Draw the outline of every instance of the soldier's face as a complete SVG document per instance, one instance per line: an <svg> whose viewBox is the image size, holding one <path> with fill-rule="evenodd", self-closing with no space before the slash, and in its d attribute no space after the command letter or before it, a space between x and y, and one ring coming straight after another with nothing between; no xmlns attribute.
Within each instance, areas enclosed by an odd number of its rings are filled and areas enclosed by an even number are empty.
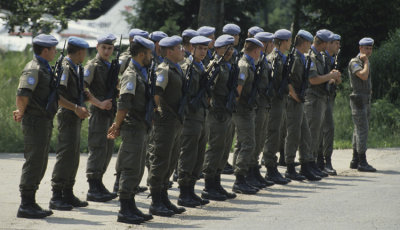
<svg viewBox="0 0 400 230"><path fill-rule="evenodd" d="M50 62L55 58L57 51L56 52L56 48L55 46L53 47L43 49L42 54L39 56L41 56L46 60Z"/></svg>
<svg viewBox="0 0 400 230"><path fill-rule="evenodd" d="M334 40L334 47L335 45L334 53L337 54L339 49L340 49L341 45L340 46L340 41L336 40L335 42Z"/></svg>
<svg viewBox="0 0 400 230"><path fill-rule="evenodd" d="M239 42L239 35L233 35L234 39L234 46L237 46Z"/></svg>
<svg viewBox="0 0 400 230"><path fill-rule="evenodd" d="M233 47L231 46L225 46L223 47L217 48L216 51L218 55L222 57L225 53L226 51L225 59L224 57L225 61L229 61L231 58L233 54ZM229 49L228 51L226 50Z"/></svg>
<svg viewBox="0 0 400 230"><path fill-rule="evenodd" d="M194 50L195 54L194 52L194 59L198 62L204 59L207 54L208 48L208 46L204 45L197 45L195 49Z"/></svg>
<svg viewBox="0 0 400 230"><path fill-rule="evenodd" d="M178 62L182 61L184 58L184 49L182 45L176 45L178 46L174 46L174 48L170 50L170 57L171 61Z"/></svg>
<svg viewBox="0 0 400 230"><path fill-rule="evenodd" d="M214 47L215 38L215 35L213 34L207 37L211 39L212 39L208 46L209 50L210 49Z"/></svg>
<svg viewBox="0 0 400 230"><path fill-rule="evenodd" d="M109 60L109 59L112 54L114 50L114 45L106 44L98 44L96 47L97 50L100 57L105 60Z"/></svg>
<svg viewBox="0 0 400 230"><path fill-rule="evenodd" d="M360 46L360 53L367 55L367 57L370 57L372 53L373 47L374 46Z"/></svg>
<svg viewBox="0 0 400 230"><path fill-rule="evenodd" d="M267 54L271 53L274 47L272 40L271 42L267 42L266 45L266 52Z"/></svg>
<svg viewBox="0 0 400 230"><path fill-rule="evenodd" d="M149 67L151 64L152 56L153 58L152 52L149 48L148 51L147 49L145 53L144 51L144 55L143 64L145 67Z"/></svg>

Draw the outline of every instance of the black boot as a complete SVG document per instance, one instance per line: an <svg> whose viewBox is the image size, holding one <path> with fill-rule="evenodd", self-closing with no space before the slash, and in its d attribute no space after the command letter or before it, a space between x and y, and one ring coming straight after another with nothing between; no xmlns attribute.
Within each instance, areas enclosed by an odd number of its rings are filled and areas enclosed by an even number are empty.
<svg viewBox="0 0 400 230"><path fill-rule="evenodd" d="M333 169L331 161L331 157L326 157L325 162L326 160L324 171L325 172L329 175L337 175L337 173L335 169Z"/></svg>
<svg viewBox="0 0 400 230"><path fill-rule="evenodd" d="M89 189L87 195L87 199L88 201L101 202L105 202L109 201L113 199L113 196L105 194L101 191L99 183L99 180L95 179L88 179L89 187Z"/></svg>
<svg viewBox="0 0 400 230"><path fill-rule="evenodd" d="M318 153L317 160L317 167L321 170L319 171L323 171L325 166L324 159L324 157L322 153Z"/></svg>
<svg viewBox="0 0 400 230"><path fill-rule="evenodd" d="M152 215L169 217L175 214L173 211L168 209L161 200L161 190L159 189L151 189L150 192L151 192L152 202L149 208L149 211Z"/></svg>
<svg viewBox="0 0 400 230"><path fill-rule="evenodd" d="M198 201L194 200L190 193L190 187L188 186L181 185L179 186L180 192L178 199L178 205L186 207L194 207L202 205Z"/></svg>
<svg viewBox="0 0 400 230"><path fill-rule="evenodd" d="M373 166L369 165L367 161L365 152L361 152L363 153L359 153L359 158L358 171L365 172L375 172L377 171Z"/></svg>
<svg viewBox="0 0 400 230"><path fill-rule="evenodd" d="M289 164L287 164L287 170L285 174L285 177L290 179L298 181L302 181L306 179L304 176L297 173L295 168L295 164L293 163Z"/></svg>
<svg viewBox="0 0 400 230"><path fill-rule="evenodd" d="M222 172L222 174L232 175L234 173L234 169L233 169L232 165L231 165L227 162Z"/></svg>
<svg viewBox="0 0 400 230"><path fill-rule="evenodd" d="M257 190L247 184L244 176L242 175L236 175L236 179L233 186L232 191L236 193L247 194L256 194L257 192Z"/></svg>
<svg viewBox="0 0 400 230"><path fill-rule="evenodd" d="M358 168L359 160L358 153L356 149L353 149L353 157L350 163L350 168L352 169L356 169Z"/></svg>
<svg viewBox="0 0 400 230"><path fill-rule="evenodd" d="M329 175L324 172L320 170L315 161L311 161L309 165L314 174L315 174L321 177L321 178L326 177Z"/></svg>
<svg viewBox="0 0 400 230"><path fill-rule="evenodd" d="M138 216L143 218L146 221L153 219L153 216L150 214L145 214L137 208L134 196L131 200L131 209L134 214Z"/></svg>
<svg viewBox="0 0 400 230"><path fill-rule="evenodd" d="M285 157L284 151L282 148L280 151L280 155L278 163L280 166L286 166Z"/></svg>
<svg viewBox="0 0 400 230"><path fill-rule="evenodd" d="M84 201L82 201L74 195L73 190L72 188L68 189L63 189L63 201L67 204L72 205L74 207L84 207L88 206L88 202Z"/></svg>
<svg viewBox="0 0 400 230"><path fill-rule="evenodd" d="M301 165L300 174L304 176L307 180L312 181L317 181L321 180L321 177L315 174L314 174L309 165L309 163L304 163L302 164Z"/></svg>
<svg viewBox="0 0 400 230"><path fill-rule="evenodd" d="M44 218L53 214L54 213L50 210L44 210L36 203L35 198L35 194L29 195L22 195L21 193L21 203L18 210L17 215L17 217L21 218L38 219Z"/></svg>
<svg viewBox="0 0 400 230"><path fill-rule="evenodd" d="M144 186L137 186L134 190L134 194L136 194L144 192L148 190L148 188Z"/></svg>
<svg viewBox="0 0 400 230"><path fill-rule="evenodd" d="M272 181L276 184L286 185L290 182L286 179L282 177L282 176L277 169L276 165L275 167L267 167L267 172L266 179L270 181Z"/></svg>
<svg viewBox="0 0 400 230"><path fill-rule="evenodd" d="M197 201L201 204L199 205L205 205L209 203L210 201L207 199L203 199L195 194L195 189L194 191L195 185L196 182L195 182L193 183L189 186L189 193L193 200Z"/></svg>
<svg viewBox="0 0 400 230"><path fill-rule="evenodd" d="M132 208L132 199L120 199L120 212L119 210L118 215L117 222L119 222L133 224L140 224L144 222L145 221L144 218L141 217L133 213Z"/></svg>
<svg viewBox="0 0 400 230"><path fill-rule="evenodd" d="M65 211L68 211L72 210L73 206L70 204L66 203L63 201L62 190L53 188L53 195L50 201L49 206L50 209Z"/></svg>
<svg viewBox="0 0 400 230"><path fill-rule="evenodd" d="M265 185L265 187L268 187L274 185L274 182L268 180L268 181L263 178L260 172L260 168L258 167L254 167L252 168L253 172L253 173L255 177L260 183Z"/></svg>
<svg viewBox="0 0 400 230"><path fill-rule="evenodd" d="M236 194L235 193L231 193L227 191L222 187L221 182L221 174L218 173L215 178L214 181L215 187L218 192L223 195L228 199L232 199L236 198Z"/></svg>
<svg viewBox="0 0 400 230"><path fill-rule="evenodd" d="M178 171L179 170L175 169L173 175L173 181L176 182L177 182L178 178Z"/></svg>
<svg viewBox="0 0 400 230"><path fill-rule="evenodd" d="M176 214L180 214L186 211L186 209L182 207L178 207L171 203L171 201L169 199L167 190L169 190L166 188L162 190L161 195L161 200L166 207L170 210L171 210Z"/></svg>
<svg viewBox="0 0 400 230"><path fill-rule="evenodd" d="M110 198L113 199L117 197L117 195L118 194L114 193L109 192L109 191L105 186L102 181L102 180L101 178L98 182L99 188L100 191L106 196L112 197Z"/></svg>
<svg viewBox="0 0 400 230"><path fill-rule="evenodd" d="M224 201L228 198L216 189L218 188L216 187L214 178L207 178L206 176L205 181L205 187L202 192L201 197L204 199L220 201Z"/></svg>
<svg viewBox="0 0 400 230"><path fill-rule="evenodd" d="M261 189L266 187L265 183L260 182L256 177L254 171L252 167L250 168L249 168L247 176L245 178L247 184L253 187L257 190L257 189Z"/></svg>
<svg viewBox="0 0 400 230"><path fill-rule="evenodd" d="M119 182L121 173L116 172L118 173L114 174L116 175L116 179L113 187L113 192L114 194L118 194L119 186Z"/></svg>

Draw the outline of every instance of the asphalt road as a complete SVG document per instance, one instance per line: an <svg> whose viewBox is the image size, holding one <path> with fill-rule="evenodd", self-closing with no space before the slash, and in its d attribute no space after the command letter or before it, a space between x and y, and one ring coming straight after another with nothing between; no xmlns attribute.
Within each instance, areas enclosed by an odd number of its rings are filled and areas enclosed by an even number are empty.
<svg viewBox="0 0 400 230"><path fill-rule="evenodd" d="M16 214L20 201L18 187L22 165L24 161L23 154L0 154L0 229L91 229L174 228L178 229L191 228L218 229L365 229L400 229L400 149L370 149L367 153L370 164L379 170L375 173L362 173L348 168L351 157L351 150L334 150L333 164L338 172L338 176L329 177L319 182L293 182L286 186L276 185L261 191L256 195L239 195L236 199L225 202L213 202L200 208L188 208L184 214L174 216L170 218L162 217L156 217L150 222L137 226L120 223L116 222L119 205L117 200L104 203L89 202L89 206L85 208L77 208L71 211L54 211L54 215L42 220L33 220L16 218ZM55 161L55 155L51 154L49 158L49 164L44 178L37 193L37 200L40 205L47 208L51 193L50 179ZM87 155L83 153L74 190L78 197L85 199L88 186L85 175ZM114 180L114 168L116 157L114 154L109 168L104 178L105 185L111 190ZM147 212L151 200L146 192L136 196L137 204L140 209ZM225 188L230 189L234 181L234 175L223 175L222 182ZM170 192L170 197L175 204L178 194L176 182ZM202 180L197 183L196 190L199 194L204 185ZM279 167L280 172L284 172L285 168ZM261 172L266 173L264 167ZM141 185L145 185L144 179Z"/></svg>

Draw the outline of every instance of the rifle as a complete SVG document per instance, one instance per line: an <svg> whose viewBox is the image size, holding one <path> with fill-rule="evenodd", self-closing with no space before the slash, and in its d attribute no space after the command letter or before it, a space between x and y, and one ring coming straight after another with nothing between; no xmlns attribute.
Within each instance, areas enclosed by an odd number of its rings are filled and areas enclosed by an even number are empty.
<svg viewBox="0 0 400 230"><path fill-rule="evenodd" d="M228 97L227 98L226 109L231 113L235 111L236 111L236 99L239 95L238 91L237 90L238 82L238 78L240 70L238 64L240 56L236 55L234 63L232 65L231 69L229 73L229 78L227 84L229 91Z"/></svg>
<svg viewBox="0 0 400 230"><path fill-rule="evenodd" d="M283 100L283 96L288 94L289 93L288 84L289 75L291 74L291 70L294 60L295 46L297 38L297 35L294 42L292 45L286 61L283 68L282 74L282 78L280 86L278 90L278 97Z"/></svg>
<svg viewBox="0 0 400 230"><path fill-rule="evenodd" d="M257 64L256 66L254 78L250 95L248 102L248 105L253 105L255 101L258 91L258 87L260 83L261 79L261 76L264 70L264 66L263 64L265 61L266 57L266 53L263 53L263 54L260 60Z"/></svg>
<svg viewBox="0 0 400 230"><path fill-rule="evenodd" d="M112 101L114 113L116 112L116 96L117 96L119 92L117 88L118 82L118 77L120 69L119 59L121 51L121 48L122 34L120 38L120 43L118 47L116 47L117 53L116 58L112 60L109 71L108 70L107 83L108 89L105 100L106 99L112 99Z"/></svg>
<svg viewBox="0 0 400 230"><path fill-rule="evenodd" d="M334 94L336 90L337 87L335 83L333 84L329 84L329 80L327 83L326 81L326 89L330 94ZM337 53L334 60L334 64L332 69L336 69L337 71L338 67L338 56L340 52L340 48Z"/></svg>
<svg viewBox="0 0 400 230"><path fill-rule="evenodd" d="M64 54L66 42L66 40L65 40L63 49L58 59L55 64L52 68L52 73L51 80L50 84L51 90L50 94L49 94L46 106L46 111L50 113L53 117L56 113L58 108L58 95L57 91L59 87L61 78L63 72L63 68L62 63L65 56Z"/></svg>
<svg viewBox="0 0 400 230"><path fill-rule="evenodd" d="M194 62L194 57L193 57L189 66L187 70L186 71L182 88L182 93L183 93L179 103L178 114L180 120L183 121L184 117L184 114L187 102L188 102L189 93L191 85L192 79L193 66ZM195 45L194 54L196 51L197 45L196 47Z"/></svg>
<svg viewBox="0 0 400 230"><path fill-rule="evenodd" d="M156 84L156 77L157 79L156 72L156 68L157 64L155 60L155 57L153 57L151 65L148 76L149 76L149 82L146 87L146 95L147 101L145 111L145 121L149 129L152 125L153 118L154 112L154 108L156 108L156 105L154 99Z"/></svg>
<svg viewBox="0 0 400 230"><path fill-rule="evenodd" d="M303 79L301 86L300 92L298 94L299 99L303 102L305 101L305 92L308 86L308 78L309 72L311 65L311 56L312 50L310 49L308 53L308 55L306 59L306 65L305 70L304 70L302 79Z"/></svg>
<svg viewBox="0 0 400 230"><path fill-rule="evenodd" d="M207 103L205 100L205 96L206 92L210 97L210 90L211 90L215 83L214 81L220 70L220 64L225 57L230 48L230 46L229 45L227 49L225 52L222 57L221 57L216 61L211 64L207 69L205 73L203 73L200 79L200 86L199 90L196 95L190 102L195 108L198 108L201 101L205 107L207 107Z"/></svg>
<svg viewBox="0 0 400 230"><path fill-rule="evenodd" d="M82 65L80 63L78 66L79 75L78 77L79 81L78 85L79 95L79 106L83 106L84 104L84 73L84 69Z"/></svg>
<svg viewBox="0 0 400 230"><path fill-rule="evenodd" d="M275 87L276 75L277 74L276 72L278 68L278 63L275 58L272 63L272 69L270 74L269 75L269 84L268 84L266 89L264 93L264 94L266 97L271 99L272 98L276 95Z"/></svg>

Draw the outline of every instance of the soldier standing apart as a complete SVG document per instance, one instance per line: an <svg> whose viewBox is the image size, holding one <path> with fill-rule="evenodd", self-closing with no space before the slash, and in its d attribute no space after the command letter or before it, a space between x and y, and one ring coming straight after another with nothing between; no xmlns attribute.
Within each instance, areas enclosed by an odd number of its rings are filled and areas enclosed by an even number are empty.
<svg viewBox="0 0 400 230"><path fill-rule="evenodd" d="M306 68L307 68L314 64L308 62L311 58L305 58L304 53L309 51L313 37L308 31L303 30L299 30L297 35L295 47L296 51L294 55L294 60L290 74L289 95L286 109L287 123L287 134L285 140L285 160L287 167L285 177L294 180L301 181L307 179L311 181L316 181L322 178L314 174L309 165L314 159L310 150L311 140L311 136L308 123L304 111L304 95L308 82L305 74L307 74ZM296 150L299 149L301 168L301 175L296 172L295 165Z"/></svg>
<svg viewBox="0 0 400 230"><path fill-rule="evenodd" d="M199 35L207 37L213 40L209 43L209 49L206 56L203 60L203 62L204 66L208 66L208 65L213 58L213 54L214 48L213 50L215 39L215 29L214 27L206 26L202 26L197 30L198 34Z"/></svg>
<svg viewBox="0 0 400 230"><path fill-rule="evenodd" d="M249 172L251 159L254 153L255 141L255 104L249 104L248 102L251 94L254 78L256 68L254 64L258 62L263 46L263 44L258 40L254 38L249 38L245 40L244 49L244 54L239 62L239 66L240 70L237 89L238 93L238 97L237 99L238 103L236 111L233 115L233 121L236 127L238 141L241 145L235 162L234 171L236 178L232 190L237 193L250 194L255 194L259 189L266 186L263 184L253 184L255 187L246 183L245 178Z"/></svg>
<svg viewBox="0 0 400 230"><path fill-rule="evenodd" d="M194 192L195 185L200 176L203 164L206 145L206 137L205 122L208 103L200 103L196 105L190 103L191 99L196 96L200 88L201 78L205 71L202 61L207 54L208 44L212 40L203 36L197 36L189 40L193 47L192 55L193 58L191 62L188 58L182 66L183 71L188 78L186 81L190 81L190 86L188 90L188 105L183 124L181 153L178 162L178 182L180 190L178 204L187 207L193 207L208 204L208 200L199 198ZM204 102L208 101L205 94L201 101Z"/></svg>
<svg viewBox="0 0 400 230"><path fill-rule="evenodd" d="M122 142L118 154L116 168L120 174L119 189L118 193L120 202L120 208L117 221L126 223L139 224L154 217L143 213L136 207L135 198L135 191L141 180L142 172L144 165L148 135L151 128L145 121L146 109L146 105L149 98L146 98L146 87L148 87L148 68L151 64L152 52L154 49L154 43L147 39L139 36L135 36L134 41L130 44L130 48L132 57L128 66L121 79L120 93L115 121L110 128L108 132L108 138L114 139L121 134Z"/></svg>
<svg viewBox="0 0 400 230"><path fill-rule="evenodd" d="M310 57L313 64L310 68L308 78L310 85L306 91L305 102L304 107L306 116L310 129L312 141L311 142L311 151L315 160L309 164L316 175L323 177L329 176L326 173L321 171L316 164L321 138L322 123L323 123L329 100L329 96L326 87L326 82L333 81L339 81L341 74L338 70L332 70L328 73L325 74L325 65L324 58L321 53L321 52L326 50L328 43L333 40L333 33L325 29L317 31L317 32L311 47Z"/></svg>
<svg viewBox="0 0 400 230"><path fill-rule="evenodd" d="M354 169L358 168L358 171L371 172L376 172L375 168L368 164L366 157L367 143L369 125L372 88L369 58L371 56L374 42L372 38L365 37L359 41L359 47L360 53L349 62L348 68L351 86L353 90L350 96L350 104L352 111L352 116L354 125L353 138L352 142L353 146L353 158L350 164L350 168Z"/></svg>
<svg viewBox="0 0 400 230"><path fill-rule="evenodd" d="M88 156L86 173L89 185L89 190L87 196L87 201L104 202L114 199L117 195L109 192L105 187L102 181L103 176L106 171L112 156L114 148L114 141L110 139L107 139L107 132L114 119L116 109L114 104L112 110L105 110L93 104L89 107L91 115L89 119L88 142L89 156ZM113 34L106 34L98 37L98 43L96 47L98 52L95 58L89 61L88 62L85 67L84 78L85 82L89 89L91 94L97 99L101 101L107 100L107 94L112 90L108 84L107 86L107 81L110 65L109 59L113 52L116 38Z"/></svg>
<svg viewBox="0 0 400 230"><path fill-rule="evenodd" d="M341 79L338 81L329 81L328 83L324 83L329 94L329 103L327 104L327 108L321 131L322 132L321 137L320 150L319 148L317 162L319 168L329 175L337 175L336 169L335 171L332 166L331 158L333 151L334 133L334 129L333 110L336 94L336 86L341 83ZM325 63L325 73L329 73L334 67L335 63L335 58L338 54L338 50L340 49L340 42L341 38L338 34L333 34L333 39L328 45L327 49L322 53L324 57Z"/></svg>
<svg viewBox="0 0 400 230"><path fill-rule="evenodd" d="M215 44L216 58L209 64L208 69L213 65L216 71L215 84L211 90L211 97L209 113L207 119L207 130L209 130L208 144L208 148L206 152L203 166L203 170L205 182L205 187L202 193L202 198L212 200L222 201L235 198L236 194L227 192L221 185L221 174L227 162L230 153L224 150L229 147L226 143L230 142L230 138L228 130L232 117L232 113L226 109L227 99L229 92L228 83L230 70L232 66L231 61L233 53L232 45L234 44L234 38L230 35L222 35L216 39ZM213 64L213 63L222 58L224 59L218 64Z"/></svg>
<svg viewBox="0 0 400 230"><path fill-rule="evenodd" d="M67 55L63 61L63 72L60 81L60 85L57 93L66 99L65 105L59 108L57 115L59 132L58 137L58 142L56 152L56 162L53 170L52 179L52 185L53 195L50 201L50 208L58 210L70 210L74 207L84 207L89 204L85 201L80 201L73 193L73 188L79 164L80 152L80 135L82 120L88 117L89 113L86 108L84 102L87 99L91 99L86 96L87 92L84 91L83 70L82 64L86 56L86 51L89 46L85 40L77 37L68 38ZM96 104L104 109L111 109L111 100L100 102L92 98L92 103Z"/></svg>
<svg viewBox="0 0 400 230"><path fill-rule="evenodd" d="M162 216L170 216L174 214L180 214L186 210L183 208L178 208L170 202L167 191L169 186L169 179L173 172L177 163L180 150L180 140L182 128L182 122L178 114L179 103L182 96L183 72L178 63L183 60L184 56L182 45L182 38L178 36L162 38L159 43L161 47L161 53L164 58L164 62L158 66L157 71L156 91L155 100L158 112L155 116L154 129L154 152L150 153L150 168L148 177L148 181L152 198L152 202L150 208L150 214Z"/></svg>
<svg viewBox="0 0 400 230"><path fill-rule="evenodd" d="M16 99L16 104L17 110L13 111L13 117L16 122L22 122L22 128L24 139L24 155L25 161L22 170L19 188L21 196L21 203L17 213L17 217L24 218L44 218L53 214L52 211L42 209L36 202L35 195L41 181L45 173L47 165L50 139L53 126L53 119L55 114L52 114L47 111L45 106L52 89L50 85L54 80L52 70L49 64L55 57L56 51L55 47L58 43L57 39L50 35L40 34L33 39L33 47L34 55L33 60L26 64L19 81Z"/></svg>

